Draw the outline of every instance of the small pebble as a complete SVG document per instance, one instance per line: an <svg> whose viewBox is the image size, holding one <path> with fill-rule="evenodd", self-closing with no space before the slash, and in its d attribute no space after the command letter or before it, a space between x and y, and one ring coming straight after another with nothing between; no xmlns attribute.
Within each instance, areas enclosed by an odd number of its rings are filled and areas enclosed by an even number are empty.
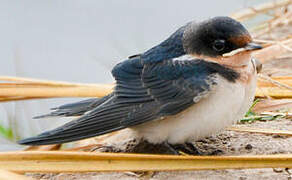
<svg viewBox="0 0 292 180"><path fill-rule="evenodd" d="M250 144L247 144L245 147L246 150L250 150L254 147Z"/></svg>
<svg viewBox="0 0 292 180"><path fill-rule="evenodd" d="M276 134L276 135L271 136L274 138L287 138L287 136L280 135Z"/></svg>
<svg viewBox="0 0 292 180"><path fill-rule="evenodd" d="M282 173L283 172L283 168L273 168L273 171L277 173Z"/></svg>

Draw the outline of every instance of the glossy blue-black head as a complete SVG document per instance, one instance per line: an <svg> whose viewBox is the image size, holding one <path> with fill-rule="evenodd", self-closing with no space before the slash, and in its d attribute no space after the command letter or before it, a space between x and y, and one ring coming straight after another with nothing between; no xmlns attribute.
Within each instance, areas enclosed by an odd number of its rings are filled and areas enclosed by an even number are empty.
<svg viewBox="0 0 292 180"><path fill-rule="evenodd" d="M183 46L187 54L201 55L206 56L213 57L217 57L230 52L237 49L243 48L248 50L258 49L262 47L253 43L252 44L252 39L249 33L243 25L239 22L229 17L214 17L216 18L209 19L200 23L191 22L186 26L183 37Z"/></svg>

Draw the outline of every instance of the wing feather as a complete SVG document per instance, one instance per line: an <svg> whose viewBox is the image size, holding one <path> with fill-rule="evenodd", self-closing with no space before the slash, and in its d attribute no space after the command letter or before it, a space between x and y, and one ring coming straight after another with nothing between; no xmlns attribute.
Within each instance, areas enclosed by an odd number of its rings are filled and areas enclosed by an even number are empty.
<svg viewBox="0 0 292 180"><path fill-rule="evenodd" d="M37 136L19 141L20 144L37 145L63 143L95 136L100 135L125 128L144 123L148 121L154 120L162 116L173 115L182 111L194 104L193 98L198 100L208 95L208 93L216 83L214 83L216 80L213 75L216 71L208 67L207 64L200 60L180 61L167 60L160 62L144 64L140 56L119 64L113 69L112 73L117 82L114 92L106 98L99 104L79 118L51 131L48 131ZM57 108L59 110L65 108Z"/></svg>

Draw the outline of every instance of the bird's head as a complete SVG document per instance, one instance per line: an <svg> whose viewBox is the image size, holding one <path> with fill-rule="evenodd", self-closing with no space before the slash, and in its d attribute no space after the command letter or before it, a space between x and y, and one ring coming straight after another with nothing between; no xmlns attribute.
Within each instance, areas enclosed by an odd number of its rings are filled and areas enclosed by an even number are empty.
<svg viewBox="0 0 292 180"><path fill-rule="evenodd" d="M192 22L187 25L183 35L183 46L187 54L188 54L204 59L217 62L223 64L230 66L239 66L246 65L250 59L250 55L252 51L257 49L261 49L261 46L256 44L252 42L252 39L249 33L243 25L239 22L229 17L217 17L198 23Z"/></svg>

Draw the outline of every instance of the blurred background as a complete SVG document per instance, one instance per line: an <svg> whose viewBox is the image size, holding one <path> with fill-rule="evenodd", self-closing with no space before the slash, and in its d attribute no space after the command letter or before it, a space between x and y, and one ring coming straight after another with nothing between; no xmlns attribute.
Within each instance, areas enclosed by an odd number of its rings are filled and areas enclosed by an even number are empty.
<svg viewBox="0 0 292 180"><path fill-rule="evenodd" d="M225 0L217 1L207 0L203 1L185 0L178 1L154 0L141 1L127 0L120 1L108 0L88 0L84 1L78 0L50 0L45 1L31 0L22 1L12 0L0 0L0 69L1 75L17 76L64 81L91 83L109 83L113 82L110 71L115 64L131 55L140 53L152 47L168 37L173 32L181 26L192 20L201 20L215 16L228 15L241 9L267 1L268 0ZM65 119L57 119L35 120L31 117L48 112L50 108L69 102L78 101L78 98L35 100L0 103L0 151L9 150L14 150L22 148L14 143L18 139L34 135L42 131L64 123Z"/></svg>

